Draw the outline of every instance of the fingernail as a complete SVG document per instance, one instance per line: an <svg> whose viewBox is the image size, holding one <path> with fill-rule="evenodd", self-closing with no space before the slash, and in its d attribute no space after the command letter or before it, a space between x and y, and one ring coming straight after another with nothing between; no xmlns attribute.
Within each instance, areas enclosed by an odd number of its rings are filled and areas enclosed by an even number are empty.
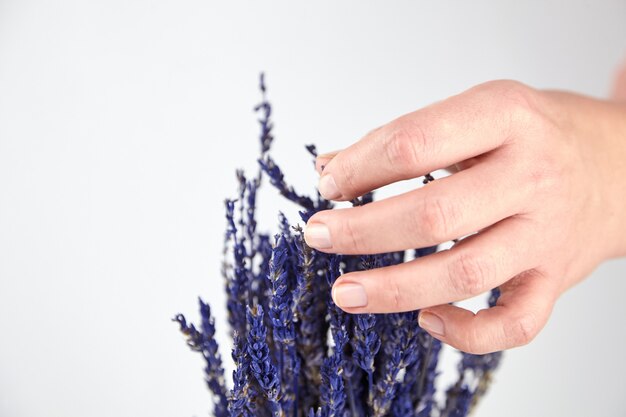
<svg viewBox="0 0 626 417"><path fill-rule="evenodd" d="M334 179L331 175L324 175L319 179L318 189L321 195L327 200L331 200L339 198L341 194L338 189Z"/></svg>
<svg viewBox="0 0 626 417"><path fill-rule="evenodd" d="M322 175L323 171L328 163L330 162L330 159L320 159L318 156L318 159L316 161L316 170L319 175Z"/></svg>
<svg viewBox="0 0 626 417"><path fill-rule="evenodd" d="M329 152L323 154L319 154L317 158L330 159L331 159L335 156L340 152L340 150L337 150Z"/></svg>
<svg viewBox="0 0 626 417"><path fill-rule="evenodd" d="M315 166L316 166L316 170L320 176L322 173L325 167L339 152L340 151L332 151L334 152L330 152L323 154L321 154L317 156Z"/></svg>
<svg viewBox="0 0 626 417"><path fill-rule="evenodd" d="M423 311L419 313L418 322L419 326L423 328L429 332L441 336L445 336L445 329L443 320L435 314L428 312Z"/></svg>
<svg viewBox="0 0 626 417"><path fill-rule="evenodd" d="M328 227L326 225L319 223L312 223L314 224L307 225L305 229L304 235L306 243L310 246L317 249L324 249L332 247L332 244Z"/></svg>
<svg viewBox="0 0 626 417"><path fill-rule="evenodd" d="M363 286L355 283L345 283L333 287L332 294L333 301L340 307L345 308L364 307L368 304L367 295Z"/></svg>

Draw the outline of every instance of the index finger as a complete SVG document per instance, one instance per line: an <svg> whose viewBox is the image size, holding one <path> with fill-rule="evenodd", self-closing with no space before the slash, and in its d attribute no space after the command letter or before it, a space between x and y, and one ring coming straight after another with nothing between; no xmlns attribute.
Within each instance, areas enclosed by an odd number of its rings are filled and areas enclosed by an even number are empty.
<svg viewBox="0 0 626 417"><path fill-rule="evenodd" d="M414 178L496 149L512 138L514 129L519 121L529 121L527 117L534 90L514 81L496 81L483 84L440 102L402 116L372 131L360 140L337 154L325 165L318 186L321 196L334 200L349 200L385 185L398 181Z"/></svg>

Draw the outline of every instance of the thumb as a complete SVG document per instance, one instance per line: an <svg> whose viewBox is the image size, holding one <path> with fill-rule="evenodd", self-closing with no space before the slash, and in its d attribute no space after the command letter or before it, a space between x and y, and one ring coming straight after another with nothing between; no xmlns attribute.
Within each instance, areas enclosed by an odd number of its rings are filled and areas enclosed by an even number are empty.
<svg viewBox="0 0 626 417"><path fill-rule="evenodd" d="M534 339L547 322L556 298L553 282L538 273L530 271L520 275L501 286L501 295L495 307L481 310L476 314L457 306L445 304L420 310L419 324L434 337L464 352L476 354L483 354L525 345Z"/></svg>

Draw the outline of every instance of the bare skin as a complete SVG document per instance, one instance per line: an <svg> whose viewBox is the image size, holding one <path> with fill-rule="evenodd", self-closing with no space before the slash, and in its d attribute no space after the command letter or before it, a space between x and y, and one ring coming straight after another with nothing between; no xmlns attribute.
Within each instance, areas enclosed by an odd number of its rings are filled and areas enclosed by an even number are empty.
<svg viewBox="0 0 626 417"><path fill-rule="evenodd" d="M556 300L565 291L585 278L604 260L626 256L626 66L617 74L611 100L600 100L566 92L537 90L514 81L492 81L396 119L372 131L346 149L318 157L319 191L326 198L343 202L388 184L418 177L447 166L453 174L406 193L358 207L319 212L309 220L304 236L309 245L326 253L369 254L424 247L463 237L453 248L395 266L342 275L333 286L333 300L348 313L386 313L421 309L418 322L433 336L461 350L480 354L528 344L546 324ZM469 298L499 286L502 294L496 306L475 313L447 303Z"/></svg>

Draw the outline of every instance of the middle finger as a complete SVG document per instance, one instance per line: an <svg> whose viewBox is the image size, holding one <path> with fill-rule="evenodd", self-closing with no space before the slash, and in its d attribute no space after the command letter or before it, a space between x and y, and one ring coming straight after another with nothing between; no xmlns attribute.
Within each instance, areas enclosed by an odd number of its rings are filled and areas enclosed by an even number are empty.
<svg viewBox="0 0 626 417"><path fill-rule="evenodd" d="M513 173L505 158L494 158L452 175L436 181L416 190L358 207L322 211L311 217L305 230L305 238L308 245L323 252L347 254L372 254L431 246L475 232L520 212L529 195L522 184L514 184L512 179L522 177Z"/></svg>

